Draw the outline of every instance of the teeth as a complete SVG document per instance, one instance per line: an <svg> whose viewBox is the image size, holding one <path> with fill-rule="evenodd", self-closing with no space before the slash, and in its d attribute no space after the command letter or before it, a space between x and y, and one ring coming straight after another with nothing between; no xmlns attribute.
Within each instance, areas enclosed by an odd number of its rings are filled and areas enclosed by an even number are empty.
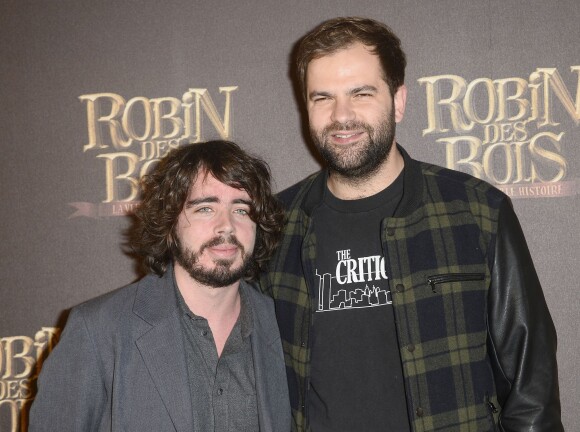
<svg viewBox="0 0 580 432"><path fill-rule="evenodd" d="M355 135L356 134L336 134L335 136L338 138L349 138Z"/></svg>

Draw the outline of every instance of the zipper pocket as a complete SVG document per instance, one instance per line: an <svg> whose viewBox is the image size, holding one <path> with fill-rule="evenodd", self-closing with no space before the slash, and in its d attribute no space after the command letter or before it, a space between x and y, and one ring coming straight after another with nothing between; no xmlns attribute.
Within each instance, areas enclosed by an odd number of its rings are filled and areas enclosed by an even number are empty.
<svg viewBox="0 0 580 432"><path fill-rule="evenodd" d="M486 401L489 409L492 414L494 414L498 413L498 410L493 403L489 399Z"/></svg>
<svg viewBox="0 0 580 432"><path fill-rule="evenodd" d="M487 406L487 413L491 426L493 432L494 432L498 431L497 420L499 410L495 405L490 399L487 393L486 392L485 399L485 403Z"/></svg>
<svg viewBox="0 0 580 432"><path fill-rule="evenodd" d="M453 282L470 281L485 280L485 273L448 273L446 274L442 274L429 276L427 279L428 284L431 288L434 294L436 292L436 285L444 283Z"/></svg>

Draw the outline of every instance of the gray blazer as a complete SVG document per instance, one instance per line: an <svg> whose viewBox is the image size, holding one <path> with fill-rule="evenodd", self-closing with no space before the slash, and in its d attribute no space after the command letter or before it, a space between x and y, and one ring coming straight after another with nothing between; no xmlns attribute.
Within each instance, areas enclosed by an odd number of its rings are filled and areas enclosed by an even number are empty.
<svg viewBox="0 0 580 432"><path fill-rule="evenodd" d="M45 431L66 432L110 431L161 432L186 432L197 431L192 419L192 406L176 295L173 287L171 271L161 278L151 274L138 282L82 304L73 308L59 342L43 366L38 381L38 392L31 408L29 432ZM291 428L290 410L283 354L272 300L259 293L243 281L240 289L246 290L254 310L254 328L251 337L256 383L260 432L288 432Z"/></svg>

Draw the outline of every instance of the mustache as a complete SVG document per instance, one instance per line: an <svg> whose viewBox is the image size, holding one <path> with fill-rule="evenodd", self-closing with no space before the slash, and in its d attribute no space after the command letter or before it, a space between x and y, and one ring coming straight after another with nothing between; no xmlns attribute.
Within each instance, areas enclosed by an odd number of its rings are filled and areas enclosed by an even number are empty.
<svg viewBox="0 0 580 432"><path fill-rule="evenodd" d="M372 132L373 128L367 124L363 122L357 121L351 121L344 123L335 121L327 125L323 130L323 135L326 136L334 132L343 131L359 130L362 129L368 132Z"/></svg>
<svg viewBox="0 0 580 432"><path fill-rule="evenodd" d="M230 235L226 237L221 236L217 236L209 240L201 245L199 249L199 253L201 253L207 248L218 246L224 244L228 244L233 245L239 248L244 253L244 248L240 241L237 239L235 235Z"/></svg>

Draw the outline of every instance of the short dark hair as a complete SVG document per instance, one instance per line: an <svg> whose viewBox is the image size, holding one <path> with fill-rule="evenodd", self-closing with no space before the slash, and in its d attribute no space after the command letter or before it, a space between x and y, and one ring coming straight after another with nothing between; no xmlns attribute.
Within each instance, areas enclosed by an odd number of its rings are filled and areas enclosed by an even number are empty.
<svg viewBox="0 0 580 432"><path fill-rule="evenodd" d="M228 141L217 140L202 143L190 144L173 150L160 161L152 173L141 178L142 200L135 212L137 227L132 233L131 245L135 253L144 258L144 264L148 270L161 276L165 273L168 264L173 261L178 243L176 232L178 218L190 193L190 189L199 175L211 175L219 181L229 186L246 191L251 199L250 217L257 225L254 253L254 261L245 277L249 279L255 279L279 243L284 222L284 211L271 190L271 177L268 165L261 159L249 155L236 144Z"/></svg>
<svg viewBox="0 0 580 432"><path fill-rule="evenodd" d="M326 56L347 48L358 42L370 48L371 52L378 56L382 67L385 81L388 84L392 97L404 82L406 63L406 57L401 45L401 41L387 25L371 19L356 17L340 17L325 21L306 34L299 42L296 52L296 68L297 78L301 87L303 97L307 97L306 77L308 64L313 60Z"/></svg>

